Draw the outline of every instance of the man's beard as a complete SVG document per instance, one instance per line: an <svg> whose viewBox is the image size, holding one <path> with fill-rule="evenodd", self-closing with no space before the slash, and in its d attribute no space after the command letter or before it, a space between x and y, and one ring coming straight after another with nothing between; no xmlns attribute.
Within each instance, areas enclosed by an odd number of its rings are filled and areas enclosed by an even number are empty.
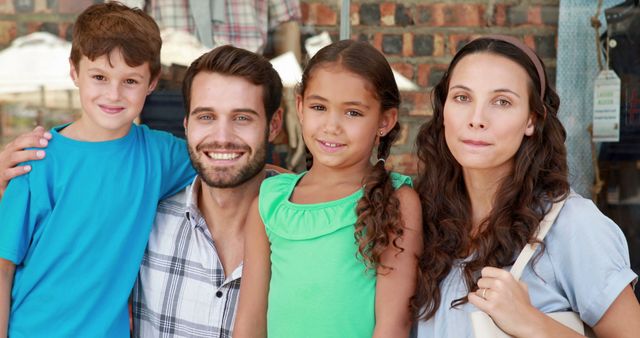
<svg viewBox="0 0 640 338"><path fill-rule="evenodd" d="M194 151L191 146L188 146L189 153L191 161L199 176L207 186L215 188L232 188L237 187L252 179L260 173L266 164L266 153L268 140L265 136L264 142L257 147L254 154L248 146L229 143L221 144L217 143L213 143L198 145ZM239 168L229 167L211 167L207 168L198 158L198 154L207 157L203 152L197 153L201 148L233 150L243 150L245 155L252 155L249 159L248 163Z"/></svg>

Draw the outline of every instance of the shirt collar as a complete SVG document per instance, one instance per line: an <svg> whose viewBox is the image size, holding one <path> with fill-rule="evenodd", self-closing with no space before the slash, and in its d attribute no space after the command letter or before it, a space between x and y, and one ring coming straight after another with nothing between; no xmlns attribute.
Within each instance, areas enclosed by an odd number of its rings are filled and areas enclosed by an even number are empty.
<svg viewBox="0 0 640 338"><path fill-rule="evenodd" d="M198 197L201 187L201 180L198 174L192 182L192 184L187 187L186 196L186 202L185 215L193 228L199 225L201 219L203 218L200 211L198 207Z"/></svg>

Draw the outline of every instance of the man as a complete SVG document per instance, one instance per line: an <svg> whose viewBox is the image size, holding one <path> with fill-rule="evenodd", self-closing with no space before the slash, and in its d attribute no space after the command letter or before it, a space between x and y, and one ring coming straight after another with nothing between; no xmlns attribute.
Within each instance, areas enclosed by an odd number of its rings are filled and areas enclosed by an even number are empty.
<svg viewBox="0 0 640 338"><path fill-rule="evenodd" d="M251 203L258 193L261 181L276 172L265 168L266 146L280 131L282 119L280 105L282 86L280 78L269 62L263 57L245 50L229 46L221 46L203 55L190 65L183 83L183 93L186 113L184 124L191 161L199 174L187 189L160 203L133 295L134 336L143 337L187 336L194 337L231 337L241 277L244 240L244 221ZM36 159L34 151L20 151L25 147L39 146L41 139L47 140L41 128L31 133L21 136L8 145L0 155L1 186L6 186L6 179L24 170L11 168L17 160Z"/></svg>

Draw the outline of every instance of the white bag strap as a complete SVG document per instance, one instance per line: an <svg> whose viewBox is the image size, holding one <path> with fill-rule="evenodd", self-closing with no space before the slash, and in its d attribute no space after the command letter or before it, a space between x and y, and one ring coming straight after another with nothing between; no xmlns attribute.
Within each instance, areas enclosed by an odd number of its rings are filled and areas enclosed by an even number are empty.
<svg viewBox="0 0 640 338"><path fill-rule="evenodd" d="M523 272L526 265L533 255L539 243L534 243L525 245L512 267L510 271L516 280L519 280ZM553 204L550 210L539 224L538 232L536 237L541 243L555 221L560 211L564 204L566 199L560 201Z"/></svg>

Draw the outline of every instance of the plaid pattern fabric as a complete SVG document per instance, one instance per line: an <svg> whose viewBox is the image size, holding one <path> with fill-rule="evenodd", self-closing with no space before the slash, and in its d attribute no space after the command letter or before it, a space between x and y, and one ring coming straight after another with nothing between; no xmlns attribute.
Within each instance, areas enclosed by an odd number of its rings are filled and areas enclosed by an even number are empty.
<svg viewBox="0 0 640 338"><path fill-rule="evenodd" d="M299 0L225 0L225 14L226 22L222 24L212 24L212 31L214 47L229 44L255 52L262 52L266 44L268 31L273 29L281 23L294 20L300 20L301 16ZM189 0L151 0L149 10L161 29L170 28L187 31L195 35L195 27L193 18L190 14L189 5Z"/></svg>
<svg viewBox="0 0 640 338"><path fill-rule="evenodd" d="M153 227L133 293L133 324L135 337L207 337L224 338L231 337L238 299L242 269L242 264L226 277L212 238L205 221L197 207L197 199L200 182L197 176L193 183L182 192L162 201L159 205Z"/></svg>

